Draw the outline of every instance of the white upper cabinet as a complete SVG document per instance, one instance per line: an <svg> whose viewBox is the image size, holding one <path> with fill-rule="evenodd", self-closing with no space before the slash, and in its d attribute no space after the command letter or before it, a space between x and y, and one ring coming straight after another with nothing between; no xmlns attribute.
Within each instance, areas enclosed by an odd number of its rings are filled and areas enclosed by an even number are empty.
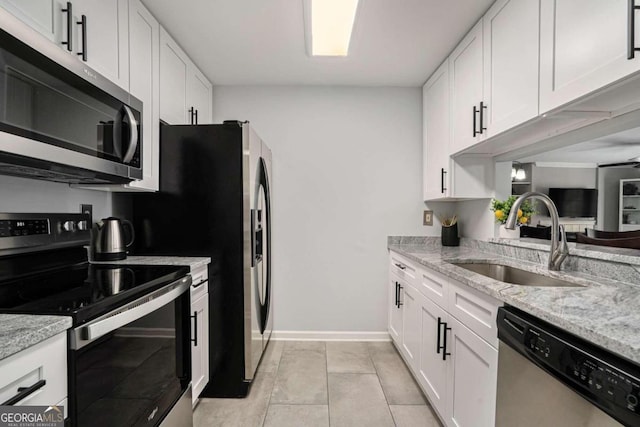
<svg viewBox="0 0 640 427"><path fill-rule="evenodd" d="M191 110L190 119L190 123L195 124L210 124L212 121L212 85L200 71L192 65L189 69L188 80L189 96L187 101Z"/></svg>
<svg viewBox="0 0 640 427"><path fill-rule="evenodd" d="M212 85L203 74L193 63L186 54L164 29L161 29L160 56L160 118L170 124L206 124L212 122Z"/></svg>
<svg viewBox="0 0 640 427"><path fill-rule="evenodd" d="M56 44L125 90L129 90L129 45L128 0L74 0L69 2L58 0L0 0L0 6Z"/></svg>
<svg viewBox="0 0 640 427"><path fill-rule="evenodd" d="M424 140L423 151L423 180L424 200L438 199L447 196L447 173L449 166L450 119L449 112L449 76L448 67L449 63L445 61L424 85L423 90L423 136Z"/></svg>
<svg viewBox="0 0 640 427"><path fill-rule="evenodd" d="M452 111L450 107L451 88L450 73L451 61L443 63L427 82L423 88L423 189L424 200L489 198L493 196L493 190L494 168L492 159L486 156L474 157L463 157L451 159L450 155L455 151L451 147L452 124L450 118Z"/></svg>
<svg viewBox="0 0 640 427"><path fill-rule="evenodd" d="M483 78L484 82L484 103L487 107L483 113L483 123L487 128L487 137L491 137L536 117L538 113L539 42L540 6L538 0L497 0L483 18L484 66Z"/></svg>
<svg viewBox="0 0 640 427"><path fill-rule="evenodd" d="M451 125L451 139L450 152L455 153L479 142L483 134L486 123L481 120L484 108L483 95L483 33L482 20L480 20L465 37L452 53L449 58L450 89Z"/></svg>
<svg viewBox="0 0 640 427"><path fill-rule="evenodd" d="M66 49L66 45L62 44L67 41L66 27L67 29L67 14L65 10L67 5L67 1L53 0L0 0L0 6L25 23L62 48Z"/></svg>
<svg viewBox="0 0 640 427"><path fill-rule="evenodd" d="M129 34L130 70L130 91L132 95L143 101L143 150L142 154L143 168L143 180L135 181L128 185L129 188L157 191L159 187L159 106L160 89L159 80L159 69L160 27L158 22L142 4L139 0L131 0L129 6L129 15L130 29Z"/></svg>
<svg viewBox="0 0 640 427"><path fill-rule="evenodd" d="M74 31L74 50L79 58L86 62L90 67L126 90L129 90L129 16L127 0L74 0L72 3L75 20Z"/></svg>
<svg viewBox="0 0 640 427"><path fill-rule="evenodd" d="M160 118L164 121L170 124L185 124L189 123L187 111L187 78L189 59L179 46L163 28L161 28L160 37Z"/></svg>
<svg viewBox="0 0 640 427"><path fill-rule="evenodd" d="M628 59L630 49L634 44L640 47L640 30L637 25L632 44L629 38L629 0L541 0L540 75L540 112L545 113L612 83L640 69L640 52L635 52L635 59Z"/></svg>

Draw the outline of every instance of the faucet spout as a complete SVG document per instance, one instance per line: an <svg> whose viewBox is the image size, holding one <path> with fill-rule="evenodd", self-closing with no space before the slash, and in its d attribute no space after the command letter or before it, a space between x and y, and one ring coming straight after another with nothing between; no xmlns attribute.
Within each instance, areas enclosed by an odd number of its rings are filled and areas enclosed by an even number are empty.
<svg viewBox="0 0 640 427"><path fill-rule="evenodd" d="M559 224L559 217L557 209L554 203L546 194L538 192L527 192L518 197L512 206L509 215L505 224L505 228L510 229L515 229L517 218L517 213L524 201L528 199L536 199L542 201L549 211L552 223L551 238L551 245L548 263L548 269L555 271L560 270L562 263L569 253L564 226ZM559 238L561 239L560 245Z"/></svg>

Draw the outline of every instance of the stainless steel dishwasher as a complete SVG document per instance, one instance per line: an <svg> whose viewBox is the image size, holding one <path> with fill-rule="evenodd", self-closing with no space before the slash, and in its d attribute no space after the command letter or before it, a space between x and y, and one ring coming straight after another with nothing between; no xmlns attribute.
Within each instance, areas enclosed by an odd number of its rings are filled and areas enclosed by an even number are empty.
<svg viewBox="0 0 640 427"><path fill-rule="evenodd" d="M531 427L548 426L579 427L640 426L640 409L638 405L640 389L640 366L543 321L514 308L508 306L499 309L497 318L499 342L496 427Z"/></svg>

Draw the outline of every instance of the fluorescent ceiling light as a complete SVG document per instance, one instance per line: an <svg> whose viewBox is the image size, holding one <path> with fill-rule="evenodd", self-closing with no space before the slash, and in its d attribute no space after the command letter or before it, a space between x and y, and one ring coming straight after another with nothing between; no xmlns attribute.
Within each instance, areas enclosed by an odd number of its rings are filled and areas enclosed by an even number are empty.
<svg viewBox="0 0 640 427"><path fill-rule="evenodd" d="M354 22L359 0L311 0L311 54L314 56L347 56Z"/></svg>

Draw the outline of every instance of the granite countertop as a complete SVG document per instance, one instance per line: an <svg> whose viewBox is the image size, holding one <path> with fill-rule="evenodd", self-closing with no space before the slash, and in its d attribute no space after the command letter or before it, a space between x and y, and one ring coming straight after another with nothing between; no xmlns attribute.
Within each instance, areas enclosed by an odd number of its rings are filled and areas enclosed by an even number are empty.
<svg viewBox="0 0 640 427"><path fill-rule="evenodd" d="M72 318L67 316L60 316L9 314L0 314L0 352L0 360L4 359L68 329L72 326Z"/></svg>
<svg viewBox="0 0 640 427"><path fill-rule="evenodd" d="M192 271L197 268L211 263L211 258L207 257L188 257L166 256L128 256L126 259L117 261L100 262L96 261L90 261L94 264L111 264L134 265L166 265L189 266Z"/></svg>
<svg viewBox="0 0 640 427"><path fill-rule="evenodd" d="M496 254L487 248L491 243L473 241L458 247L442 247L437 239L418 240L389 238L388 249L397 252L409 259L430 268L508 304L531 314L640 364L640 281L636 281L637 275L631 274L629 282L586 274L582 271L549 272L545 262L534 262L520 258L514 249L515 256L505 256L508 248L516 245L504 246ZM513 285L495 280L452 264L463 262L486 263L495 261L525 270L574 282L583 286L575 287L533 287ZM631 273L638 273L637 266L629 266ZM611 264L611 269L615 269L618 264ZM540 261L544 261L543 256L539 255Z"/></svg>

